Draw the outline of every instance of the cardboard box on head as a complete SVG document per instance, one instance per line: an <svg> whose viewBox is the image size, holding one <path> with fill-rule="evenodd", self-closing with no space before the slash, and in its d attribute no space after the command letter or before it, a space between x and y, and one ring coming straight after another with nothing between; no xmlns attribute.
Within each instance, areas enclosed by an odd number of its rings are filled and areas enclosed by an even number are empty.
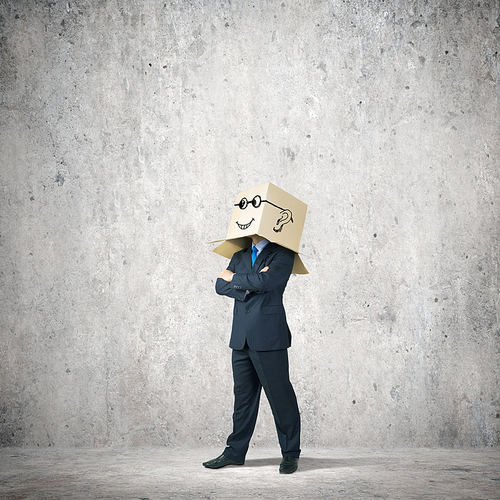
<svg viewBox="0 0 500 500"><path fill-rule="evenodd" d="M296 253L292 274L309 274L298 254L307 208L306 204L269 182L260 186L240 193L235 204L228 232L225 240L219 240L211 243L224 241L212 251L231 260L236 251L247 248L251 245L251 239L252 235L258 235L291 250Z"/></svg>

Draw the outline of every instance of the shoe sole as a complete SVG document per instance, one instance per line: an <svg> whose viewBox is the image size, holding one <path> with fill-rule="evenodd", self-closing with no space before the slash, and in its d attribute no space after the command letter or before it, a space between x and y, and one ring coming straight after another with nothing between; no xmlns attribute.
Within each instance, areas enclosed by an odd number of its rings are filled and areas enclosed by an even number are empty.
<svg viewBox="0 0 500 500"><path fill-rule="evenodd" d="M284 471L280 470L279 473L282 474L289 474L294 473L297 469L296 467L295 469L288 471Z"/></svg>
<svg viewBox="0 0 500 500"><path fill-rule="evenodd" d="M219 465L216 464L212 465L203 463L202 465L207 468L214 469L222 468L225 467L233 465L235 465L240 466L245 464L243 463L239 463L233 462L235 463L230 463Z"/></svg>
<svg viewBox="0 0 500 500"><path fill-rule="evenodd" d="M217 469L230 466L239 466L244 465L239 463L235 463L233 464L229 464L218 466L204 466L204 467L215 470L216 469Z"/></svg>

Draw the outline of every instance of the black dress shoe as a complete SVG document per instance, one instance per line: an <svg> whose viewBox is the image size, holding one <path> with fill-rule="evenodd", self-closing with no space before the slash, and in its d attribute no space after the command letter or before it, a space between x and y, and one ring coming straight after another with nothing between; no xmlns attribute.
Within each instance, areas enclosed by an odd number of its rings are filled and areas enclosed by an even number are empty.
<svg viewBox="0 0 500 500"><path fill-rule="evenodd" d="M284 456L280 465L279 472L283 474L290 474L296 471L298 467L298 463L299 459L298 457L286 456Z"/></svg>
<svg viewBox="0 0 500 500"><path fill-rule="evenodd" d="M244 462L238 462L229 458L222 454L220 456L204 463L202 465L208 468L215 469L223 467L229 465L243 465Z"/></svg>

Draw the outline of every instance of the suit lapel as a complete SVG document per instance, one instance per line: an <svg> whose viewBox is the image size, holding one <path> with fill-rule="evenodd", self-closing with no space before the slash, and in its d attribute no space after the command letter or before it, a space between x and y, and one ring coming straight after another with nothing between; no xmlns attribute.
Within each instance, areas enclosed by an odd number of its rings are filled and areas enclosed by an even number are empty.
<svg viewBox="0 0 500 500"><path fill-rule="evenodd" d="M243 261L249 270L250 272L252 269L251 257L252 251L252 246L248 247L250 248L247 248L245 253L243 257Z"/></svg>

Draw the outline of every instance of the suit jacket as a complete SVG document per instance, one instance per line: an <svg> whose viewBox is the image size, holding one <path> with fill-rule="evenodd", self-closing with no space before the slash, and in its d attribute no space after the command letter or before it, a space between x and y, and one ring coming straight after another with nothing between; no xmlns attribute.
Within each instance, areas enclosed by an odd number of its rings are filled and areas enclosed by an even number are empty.
<svg viewBox="0 0 500 500"><path fill-rule="evenodd" d="M253 267L251 263L251 247L234 254L227 269L235 273L230 283L218 277L216 284L216 292L235 299L233 314L233 318L230 347L237 350L243 349L246 341L250 349L258 351L269 351L289 348L291 344L291 335L287 322L282 298L287 283L292 271L295 255L292 251L273 243L269 243L258 256ZM269 265L269 271L262 273L258 272ZM247 289L250 293L246 294Z"/></svg>

